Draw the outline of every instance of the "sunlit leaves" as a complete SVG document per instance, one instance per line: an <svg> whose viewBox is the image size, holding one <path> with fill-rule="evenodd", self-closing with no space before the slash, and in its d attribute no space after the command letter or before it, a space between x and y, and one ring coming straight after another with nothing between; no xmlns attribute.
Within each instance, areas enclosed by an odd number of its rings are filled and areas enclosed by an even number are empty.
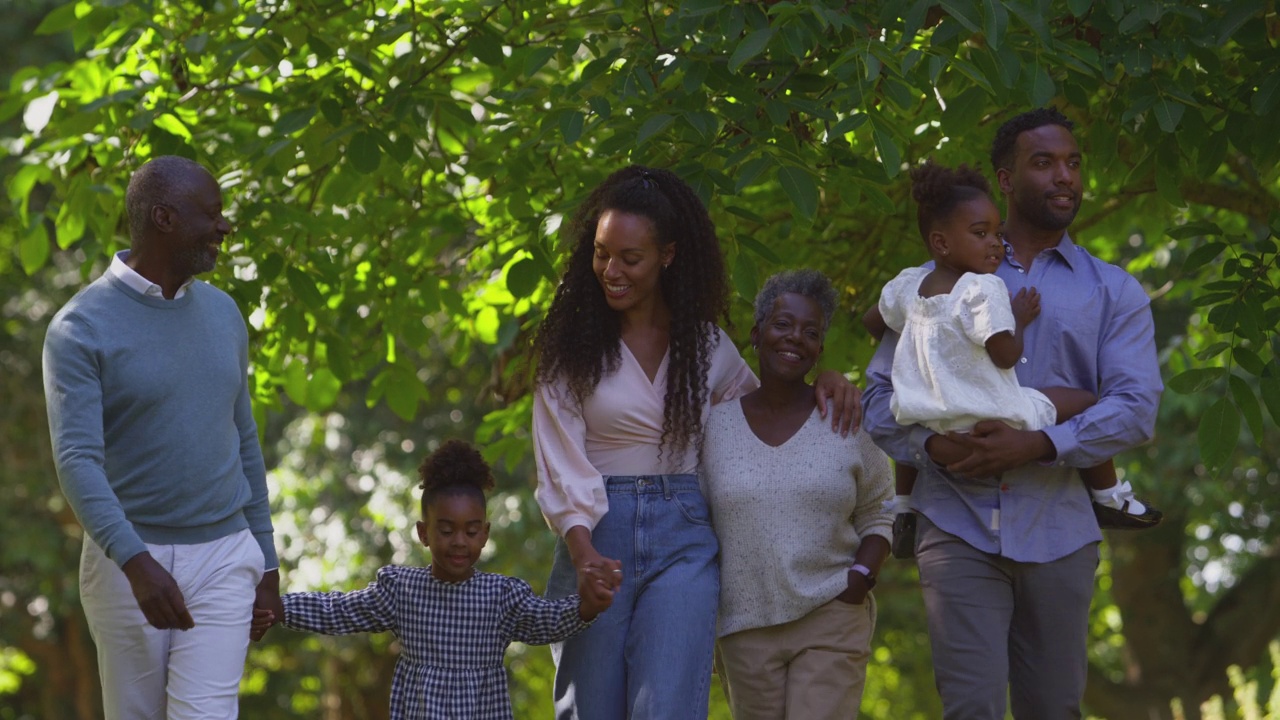
<svg viewBox="0 0 1280 720"><path fill-rule="evenodd" d="M1203 463L1214 472L1221 470L1234 451L1238 442L1241 422L1239 412L1226 397L1222 397L1212 404L1201 417L1197 437Z"/></svg>

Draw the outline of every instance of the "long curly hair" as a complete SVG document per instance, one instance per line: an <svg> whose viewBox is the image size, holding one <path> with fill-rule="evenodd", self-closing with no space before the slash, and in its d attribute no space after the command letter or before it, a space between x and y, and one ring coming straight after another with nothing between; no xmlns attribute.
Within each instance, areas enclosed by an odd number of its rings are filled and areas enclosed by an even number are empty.
<svg viewBox="0 0 1280 720"><path fill-rule="evenodd" d="M678 245L671 265L660 272L660 292L670 312L668 363L661 448L683 450L701 441L703 408L708 398L707 380L716 336L716 321L728 315L728 293L723 257L708 211L691 187L671 171L634 165L615 172L593 190L574 215L563 236L570 246L567 266L534 343L538 364L536 378L541 385L563 379L577 404L589 397L605 374L617 371L620 359L621 324L619 314L610 308L593 268L594 244L598 221L605 210L643 216L652 222L659 246Z"/></svg>
<svg viewBox="0 0 1280 720"><path fill-rule="evenodd" d="M990 185L980 171L963 164L954 169L940 165L931 159L911 170L912 195L917 203L917 222L921 237L927 245L930 232L935 223L945 221L957 206L980 196L990 197Z"/></svg>

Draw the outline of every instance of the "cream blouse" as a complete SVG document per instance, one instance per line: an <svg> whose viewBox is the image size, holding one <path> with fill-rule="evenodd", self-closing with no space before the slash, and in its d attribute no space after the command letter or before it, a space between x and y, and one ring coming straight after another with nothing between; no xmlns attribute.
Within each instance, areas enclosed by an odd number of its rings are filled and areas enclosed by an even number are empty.
<svg viewBox="0 0 1280 720"><path fill-rule="evenodd" d="M550 527L560 536L578 524L592 530L609 508L603 478L608 475L638 475L690 473L697 472L697 448L692 446L677 454L667 447L659 458L669 354L665 354L652 383L625 343L620 343L620 359L617 371L603 376L592 394L579 407L562 381L539 385L534 396L533 433L538 480L535 496ZM755 376L725 332L718 327L708 378L711 405L740 397L759 386ZM704 424L710 407L703 408Z"/></svg>

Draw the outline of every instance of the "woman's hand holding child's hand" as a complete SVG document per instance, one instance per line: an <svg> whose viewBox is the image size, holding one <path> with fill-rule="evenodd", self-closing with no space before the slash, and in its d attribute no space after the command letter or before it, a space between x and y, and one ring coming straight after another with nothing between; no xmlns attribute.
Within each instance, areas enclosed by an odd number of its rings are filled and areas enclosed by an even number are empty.
<svg viewBox="0 0 1280 720"><path fill-rule="evenodd" d="M612 564L606 568L594 564L585 566L578 571L578 592L581 598L580 617L585 621L589 621L611 606L614 593L623 580L619 561L607 561Z"/></svg>

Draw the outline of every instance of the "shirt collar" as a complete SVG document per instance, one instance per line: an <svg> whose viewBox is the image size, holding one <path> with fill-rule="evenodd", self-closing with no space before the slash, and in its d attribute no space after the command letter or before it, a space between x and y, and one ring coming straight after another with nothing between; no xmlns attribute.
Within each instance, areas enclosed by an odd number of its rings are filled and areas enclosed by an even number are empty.
<svg viewBox="0 0 1280 720"><path fill-rule="evenodd" d="M1062 238L1057 245L1045 251L1050 252L1056 252L1071 270L1076 270L1075 264L1081 248L1075 244L1068 233L1064 231ZM1012 246L1005 237L1001 236L1006 258L1010 263L1014 264L1014 252Z"/></svg>
<svg viewBox="0 0 1280 720"><path fill-rule="evenodd" d="M155 297L164 299L162 288L141 275L125 262L129 255L130 251L126 249L118 252L112 258L108 271L127 286L137 292L146 296ZM174 300L182 297L186 293L187 289L194 281L194 277L184 282L175 293Z"/></svg>

